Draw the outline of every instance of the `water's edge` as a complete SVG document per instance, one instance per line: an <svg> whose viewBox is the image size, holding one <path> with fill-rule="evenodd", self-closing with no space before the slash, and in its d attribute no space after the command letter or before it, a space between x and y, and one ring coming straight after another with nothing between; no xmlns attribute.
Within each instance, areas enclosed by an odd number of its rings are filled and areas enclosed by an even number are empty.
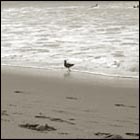
<svg viewBox="0 0 140 140"><path fill-rule="evenodd" d="M73 69L72 71L75 72L77 72L89 74L100 76L112 77L116 78L114 77L119 78L124 78L135 79L139 79L139 76L131 76L127 75L129 76L118 75L114 75L103 73L92 72L86 71L81 71ZM47 70L54 70L52 71L62 70L59 68L60 69L48 68L41 67L29 66L25 66L13 65L5 64L1 64L1 66L8 66L9 68L9 66L13 67L26 68L40 69Z"/></svg>

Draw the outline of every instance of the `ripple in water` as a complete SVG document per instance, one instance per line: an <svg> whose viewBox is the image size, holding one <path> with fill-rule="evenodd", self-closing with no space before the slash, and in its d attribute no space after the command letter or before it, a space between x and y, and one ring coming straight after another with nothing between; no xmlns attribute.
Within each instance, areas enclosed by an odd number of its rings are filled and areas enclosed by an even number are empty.
<svg viewBox="0 0 140 140"><path fill-rule="evenodd" d="M73 69L81 71L86 71L96 73L104 73L108 75L113 75L134 76L138 77L139 73L139 63L138 59L139 43L139 14L138 10L129 8L123 8L125 2L117 2L120 4L114 8L109 5L104 8L102 4L96 9L92 8L92 10L90 6L79 6L49 7L41 6L33 7L28 7L28 5L6 9L2 9L1 25L2 57L2 64L16 65L21 66L32 66L48 68L48 67L58 69L63 67L63 60L67 58L70 62L75 63L75 67Z"/></svg>

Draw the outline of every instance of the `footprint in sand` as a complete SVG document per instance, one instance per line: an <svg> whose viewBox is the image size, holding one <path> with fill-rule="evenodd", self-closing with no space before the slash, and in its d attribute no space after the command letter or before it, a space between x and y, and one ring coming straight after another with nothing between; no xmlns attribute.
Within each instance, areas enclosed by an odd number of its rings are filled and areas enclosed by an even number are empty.
<svg viewBox="0 0 140 140"><path fill-rule="evenodd" d="M139 135L139 133L125 133L125 134L130 136L134 136L138 137Z"/></svg>
<svg viewBox="0 0 140 140"><path fill-rule="evenodd" d="M123 137L119 135L107 133L98 132L94 134L97 136L103 136L103 139L123 139Z"/></svg>
<svg viewBox="0 0 140 140"><path fill-rule="evenodd" d="M38 124L31 124L27 123L25 124L19 124L19 127L25 128L38 131L52 131L56 130L54 127L50 126L47 124L42 125Z"/></svg>
<svg viewBox="0 0 140 140"><path fill-rule="evenodd" d="M110 135L105 137L105 139L123 139L123 137L119 135L117 135L113 134L115 135Z"/></svg>
<svg viewBox="0 0 140 140"><path fill-rule="evenodd" d="M22 115L24 113L17 112L13 112L14 115Z"/></svg>
<svg viewBox="0 0 140 140"><path fill-rule="evenodd" d="M67 113L65 114L69 113L67 111L59 110L52 110L59 113Z"/></svg>
<svg viewBox="0 0 140 140"><path fill-rule="evenodd" d="M67 123L73 125L75 125L75 123L65 120L64 120L60 118L55 118L49 117L42 115L36 115L35 118L48 119L51 121L62 122Z"/></svg>
<svg viewBox="0 0 140 140"><path fill-rule="evenodd" d="M10 120L9 119L5 119L1 118L1 121L10 122Z"/></svg>
<svg viewBox="0 0 140 140"><path fill-rule="evenodd" d="M61 132L57 134L65 135L68 135L70 133L65 132Z"/></svg>
<svg viewBox="0 0 140 140"><path fill-rule="evenodd" d="M68 119L71 121L72 121L76 120L73 118Z"/></svg>
<svg viewBox="0 0 140 140"><path fill-rule="evenodd" d="M13 92L15 93L23 93L23 91L16 90L16 91Z"/></svg>
<svg viewBox="0 0 140 140"><path fill-rule="evenodd" d="M73 97L66 97L66 99L77 100L79 98Z"/></svg>
<svg viewBox="0 0 140 140"><path fill-rule="evenodd" d="M35 118L48 119L50 118L42 115L36 115Z"/></svg>
<svg viewBox="0 0 140 140"><path fill-rule="evenodd" d="M16 107L18 105L10 104L9 105L9 106Z"/></svg>
<svg viewBox="0 0 140 140"><path fill-rule="evenodd" d="M128 106L126 107L132 108L136 108L136 106Z"/></svg>
<svg viewBox="0 0 140 140"><path fill-rule="evenodd" d="M28 92L20 91L21 90L18 90L14 91L14 93L19 94L30 94Z"/></svg>
<svg viewBox="0 0 140 140"><path fill-rule="evenodd" d="M132 108L136 108L136 106L130 106L122 104L115 104L115 106L120 107L125 107Z"/></svg>
<svg viewBox="0 0 140 140"><path fill-rule="evenodd" d="M115 104L115 106L120 107L125 107L125 105L123 104Z"/></svg>
<svg viewBox="0 0 140 140"><path fill-rule="evenodd" d="M110 135L110 133L106 133L98 132L94 134L97 136L103 136Z"/></svg>
<svg viewBox="0 0 140 140"><path fill-rule="evenodd" d="M8 115L7 110L2 110L1 112L1 116L9 116L9 113Z"/></svg>
<svg viewBox="0 0 140 140"><path fill-rule="evenodd" d="M3 110L1 111L1 121L10 122L10 120L8 118L9 118L9 114L7 113L7 110ZM8 118L7 117L8 117Z"/></svg>

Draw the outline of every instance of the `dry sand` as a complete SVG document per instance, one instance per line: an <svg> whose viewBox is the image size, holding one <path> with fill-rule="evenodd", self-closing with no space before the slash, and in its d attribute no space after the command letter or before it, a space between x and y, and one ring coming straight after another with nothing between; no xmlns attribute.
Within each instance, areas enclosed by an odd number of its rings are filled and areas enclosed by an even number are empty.
<svg viewBox="0 0 140 140"><path fill-rule="evenodd" d="M15 67L2 66L1 71L1 78L2 84L1 95L2 99L1 108L1 132L2 138L64 138L92 138L101 139L106 137L111 138L110 136L118 135L124 138L138 139L139 135L139 103L138 80L134 79L122 78L116 78L75 72L67 73L66 69L59 71L45 70L39 69Z"/></svg>

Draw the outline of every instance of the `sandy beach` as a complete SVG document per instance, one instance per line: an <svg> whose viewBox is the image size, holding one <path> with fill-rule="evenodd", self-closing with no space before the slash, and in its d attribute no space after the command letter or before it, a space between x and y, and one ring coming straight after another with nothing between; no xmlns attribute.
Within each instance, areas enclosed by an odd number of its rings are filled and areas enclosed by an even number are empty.
<svg viewBox="0 0 140 140"><path fill-rule="evenodd" d="M139 139L139 92L138 79L120 78L108 77L84 73L73 72L69 73L64 69L58 71L28 68L6 66L2 66L1 71L2 80L1 99L2 103L1 104L1 138L16 138L14 139L23 138L62 138L92 138L101 139L103 138L110 139L114 136L119 136L122 138L135 139Z"/></svg>

